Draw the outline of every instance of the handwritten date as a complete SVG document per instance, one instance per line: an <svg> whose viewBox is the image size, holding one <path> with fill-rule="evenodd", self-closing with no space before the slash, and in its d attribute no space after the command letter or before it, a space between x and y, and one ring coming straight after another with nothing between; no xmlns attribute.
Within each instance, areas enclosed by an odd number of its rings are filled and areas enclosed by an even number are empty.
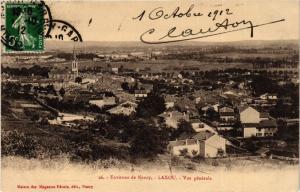
<svg viewBox="0 0 300 192"><path fill-rule="evenodd" d="M197 17L204 16L204 14L200 12L193 11L193 10L195 6L193 3L186 11L182 11L182 10L179 6L174 9L171 13L167 13L164 9L163 7L159 7L155 8L148 12L145 10L144 10L137 16L132 18L133 20L137 20L142 21L142 20L147 18L151 20L166 19L184 18ZM219 10L209 11L206 16L213 19L214 20L219 16L225 15L229 15L234 14L228 8L224 10Z"/></svg>

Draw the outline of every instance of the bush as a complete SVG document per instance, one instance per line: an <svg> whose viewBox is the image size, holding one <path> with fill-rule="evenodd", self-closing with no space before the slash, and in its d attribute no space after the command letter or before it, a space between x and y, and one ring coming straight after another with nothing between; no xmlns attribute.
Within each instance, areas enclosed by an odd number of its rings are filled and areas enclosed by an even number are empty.
<svg viewBox="0 0 300 192"><path fill-rule="evenodd" d="M30 137L16 131L3 131L2 134L1 144L2 154L4 156L11 156L9 155L16 156L21 156L27 158L36 158L41 150L42 149L40 145L38 144L37 140L38 139L34 137Z"/></svg>
<svg viewBox="0 0 300 192"><path fill-rule="evenodd" d="M150 95L140 102L139 103L137 109L137 116L140 117L147 118L161 114L165 109L165 102L163 97L151 94Z"/></svg>
<svg viewBox="0 0 300 192"><path fill-rule="evenodd" d="M188 151L185 147L185 149L180 150L180 155L185 157L186 155L187 157Z"/></svg>
<svg viewBox="0 0 300 192"><path fill-rule="evenodd" d="M165 142L161 137L160 133L156 128L143 123L137 127L136 130L133 141L131 143L131 153L133 157L139 157L152 158L156 156L157 154L162 153L165 148L166 143Z"/></svg>

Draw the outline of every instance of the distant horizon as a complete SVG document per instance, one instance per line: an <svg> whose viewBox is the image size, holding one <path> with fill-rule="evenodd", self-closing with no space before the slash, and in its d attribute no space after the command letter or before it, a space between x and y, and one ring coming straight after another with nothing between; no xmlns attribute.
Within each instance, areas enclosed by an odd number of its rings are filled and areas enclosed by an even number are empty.
<svg viewBox="0 0 300 192"><path fill-rule="evenodd" d="M142 49L143 48L157 48L178 47L195 47L226 46L234 46L251 47L256 48L254 47L273 46L279 46L290 45L294 47L298 46L300 40L289 39L291 40L245 40L226 42L222 42L188 41L172 43L164 44L155 44L157 45L145 44L140 41L85 41L81 42L63 41L45 41L45 51L73 49L73 45L74 46L80 49L84 49L84 48L88 49L93 47L97 49L98 48L106 48L104 47L119 48L134 47Z"/></svg>

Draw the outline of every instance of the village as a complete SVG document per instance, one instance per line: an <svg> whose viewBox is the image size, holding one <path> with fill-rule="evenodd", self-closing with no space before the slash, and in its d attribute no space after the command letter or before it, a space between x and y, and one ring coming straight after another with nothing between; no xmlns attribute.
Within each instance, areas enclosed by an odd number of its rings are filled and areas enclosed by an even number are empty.
<svg viewBox="0 0 300 192"><path fill-rule="evenodd" d="M68 142L64 145L77 148L74 156L78 156L82 159L94 159L113 156L117 153L119 158L126 158L128 154L137 158L153 158L159 154L166 154L176 157L189 159L198 158L221 158L251 156L259 156L260 158L298 161L299 151L298 141L299 109L299 82L298 71L293 61L286 60L285 65L256 61L248 68L219 68L208 70L200 70L196 67L176 66L159 70L145 66L130 68L125 64L119 65L113 64L120 61L132 62L141 61L152 61L161 57L165 58L174 56L174 54L163 54L159 51L145 54L141 52L122 54L105 55L101 54L87 61L79 60L76 50L72 50L71 59L62 60L51 58L51 62L61 61L64 65L55 64L48 68L35 65L29 68L15 69L2 66L2 105L3 121L14 119L20 121L24 120L32 126L39 126L39 131L64 138ZM101 66L85 67L83 62L92 62L104 62ZM69 149L59 149L67 153ZM126 151L124 156L120 151ZM4 126L3 130L10 130Z"/></svg>

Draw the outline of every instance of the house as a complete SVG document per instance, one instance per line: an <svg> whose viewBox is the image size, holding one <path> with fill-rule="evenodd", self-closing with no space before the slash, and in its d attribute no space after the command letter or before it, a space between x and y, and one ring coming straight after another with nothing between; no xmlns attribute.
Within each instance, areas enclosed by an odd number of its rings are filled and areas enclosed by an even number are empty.
<svg viewBox="0 0 300 192"><path fill-rule="evenodd" d="M166 109L173 108L175 106L175 102L178 98L172 95L167 94L165 95L164 96L164 97Z"/></svg>
<svg viewBox="0 0 300 192"><path fill-rule="evenodd" d="M261 119L260 118L260 112L253 108L254 107L246 106L242 106L244 107L240 107L239 110L240 116L240 120L242 124L245 123L259 123Z"/></svg>
<svg viewBox="0 0 300 192"><path fill-rule="evenodd" d="M263 120L258 123L245 123L243 124L244 128L244 138L255 137L263 137L274 136L274 135L278 130L276 120Z"/></svg>
<svg viewBox="0 0 300 192"><path fill-rule="evenodd" d="M54 68L49 71L48 75L50 79L54 79L58 80L56 79L70 80L74 80L76 76L70 69L66 68Z"/></svg>
<svg viewBox="0 0 300 192"><path fill-rule="evenodd" d="M117 74L118 74L119 70L117 67L112 67L111 69L112 73Z"/></svg>
<svg viewBox="0 0 300 192"><path fill-rule="evenodd" d="M195 135L182 140L170 141L168 147L168 148L171 153L172 154L176 156L185 155L193 157L194 156L198 156L207 158L208 157L215 157L222 156L226 155L226 146L227 140L219 136L218 134L207 131L201 131Z"/></svg>
<svg viewBox="0 0 300 192"><path fill-rule="evenodd" d="M138 83L137 85L137 89L140 90L146 90L148 94L149 93L153 91L153 84L146 84Z"/></svg>
<svg viewBox="0 0 300 192"><path fill-rule="evenodd" d="M116 97L112 97L114 96L110 97L105 96L101 99L93 99L89 100L89 104L95 105L100 108L102 108L108 106L112 106L117 104L116 99Z"/></svg>
<svg viewBox="0 0 300 192"><path fill-rule="evenodd" d="M59 113L57 118L53 120L49 120L47 121L51 124L65 124L66 122L70 122L78 120L89 121L93 121L95 120L94 117L91 117L83 115L78 114L64 113Z"/></svg>
<svg viewBox="0 0 300 192"><path fill-rule="evenodd" d="M110 114L119 115L130 116L134 114L136 112L137 104L129 101L125 102L107 111Z"/></svg>
<svg viewBox="0 0 300 192"><path fill-rule="evenodd" d="M243 128L243 132L244 138L248 138L253 136L257 137L261 137L272 136L278 131L277 126L276 120L270 117L268 113L259 112L255 109L251 107L244 107L240 108L240 120L242 124Z"/></svg>
<svg viewBox="0 0 300 192"><path fill-rule="evenodd" d="M265 94L260 95L260 99L265 100L277 100L278 99L276 94L265 93Z"/></svg>
<svg viewBox="0 0 300 192"><path fill-rule="evenodd" d="M224 122L231 122L235 120L236 120L234 109L230 107L224 106L225 107L221 107L220 106L219 111L220 120Z"/></svg>
<svg viewBox="0 0 300 192"><path fill-rule="evenodd" d="M248 106L244 106L239 108L240 118L241 123L259 123L260 121L267 120L271 119L271 118L268 113L264 112L260 112L252 107Z"/></svg>
<svg viewBox="0 0 300 192"><path fill-rule="evenodd" d="M159 117L161 117L165 122L168 127L173 128L178 128L178 124L180 120L182 120L189 121L190 119L189 120L189 116L186 112L182 113L178 111L172 111L170 112L165 112L159 115Z"/></svg>
<svg viewBox="0 0 300 192"><path fill-rule="evenodd" d="M135 90L134 93L135 98L140 99L140 98L144 98L148 96L148 91L146 90Z"/></svg>

